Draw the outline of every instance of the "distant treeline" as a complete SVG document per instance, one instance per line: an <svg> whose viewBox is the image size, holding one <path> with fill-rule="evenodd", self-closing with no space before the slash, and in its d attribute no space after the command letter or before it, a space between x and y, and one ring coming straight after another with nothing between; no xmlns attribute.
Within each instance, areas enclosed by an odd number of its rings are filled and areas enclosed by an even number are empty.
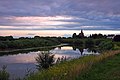
<svg viewBox="0 0 120 80"><path fill-rule="evenodd" d="M112 35L112 38L110 35L110 38L108 34L108 36L100 34L93 34L87 37L86 36L82 36L82 37L81 39L78 35L77 37L76 34L72 34L74 35L71 37L66 38L64 37L43 37L35 36L34 38L22 37L15 39L17 38L13 38L13 36L0 36L0 49L19 49L28 48L37 47L50 46L57 45L61 43L72 43L78 45L84 44L85 41L86 41L87 44L85 45L93 44L93 41L94 43L95 44L101 43L100 42L101 39L107 39L108 41L108 38L113 41L118 42L120 41L120 35ZM95 41L94 40L95 39L97 39L99 40L97 42ZM88 40L83 41L85 40L84 39L88 39ZM93 39L93 40L92 40L89 39Z"/></svg>
<svg viewBox="0 0 120 80"><path fill-rule="evenodd" d="M13 36L0 36L0 41L10 41L15 40L28 39L38 39L36 38L43 39L53 39L53 38L58 40L63 39L72 39L70 38L77 39L90 38L96 39L105 38L109 38L114 40L115 41L120 41L120 35L116 35L112 34L110 35L96 34L92 34L89 36L82 36L81 38L81 35L76 35L76 33L73 33L72 37L66 37L68 38L64 37L43 37L35 36L34 38L24 37L17 38L13 38Z"/></svg>
<svg viewBox="0 0 120 80"><path fill-rule="evenodd" d="M13 36L0 36L0 41L9 41L14 40Z"/></svg>
<svg viewBox="0 0 120 80"><path fill-rule="evenodd" d="M117 42L120 41L120 35L115 35L113 34L109 35L97 34L93 34L87 37L88 36L82 36L82 37L78 35L77 36L75 32L72 36L72 38L76 39L80 39L87 38L99 39L103 38L103 39L107 38L112 39L112 40Z"/></svg>
<svg viewBox="0 0 120 80"><path fill-rule="evenodd" d="M47 38L35 36L34 38L26 38L22 37L18 39L14 39L14 38L10 36L11 37L1 37L0 42L0 49L20 49L27 48L38 47L51 46L55 45L60 44L60 43L57 38L51 38L47 37Z"/></svg>

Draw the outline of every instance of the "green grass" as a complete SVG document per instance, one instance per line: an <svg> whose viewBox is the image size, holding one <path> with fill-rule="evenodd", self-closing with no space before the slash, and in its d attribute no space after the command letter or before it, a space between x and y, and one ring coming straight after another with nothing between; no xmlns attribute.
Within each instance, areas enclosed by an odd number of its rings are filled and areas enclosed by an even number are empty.
<svg viewBox="0 0 120 80"><path fill-rule="evenodd" d="M64 62L60 64L58 64L52 67L47 70L44 70L40 72L33 74L29 76L28 76L26 80L77 80L75 79L81 80L78 78L77 77L85 72L86 72L90 69L92 69L92 66L95 64L100 62L101 64L101 61L105 61L104 60L109 58L119 53L120 53L120 50L116 50L118 51L109 51L102 54L98 56L94 56L94 55L83 57L79 59L76 59L69 61ZM90 80L89 78L86 79ZM102 67L104 67L103 65Z"/></svg>
<svg viewBox="0 0 120 80"><path fill-rule="evenodd" d="M114 50L116 50L120 49L120 42L114 42Z"/></svg>
<svg viewBox="0 0 120 80"><path fill-rule="evenodd" d="M82 74L75 80L120 80L120 54L118 54L115 56L110 58L96 64L91 67L91 69L83 74Z"/></svg>

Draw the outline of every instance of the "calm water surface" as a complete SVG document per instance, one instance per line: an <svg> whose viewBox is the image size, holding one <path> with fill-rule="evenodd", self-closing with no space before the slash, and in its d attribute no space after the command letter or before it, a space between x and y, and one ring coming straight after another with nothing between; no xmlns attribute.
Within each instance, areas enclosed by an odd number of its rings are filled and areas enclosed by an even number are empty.
<svg viewBox="0 0 120 80"><path fill-rule="evenodd" d="M2 65L7 65L7 70L10 74L10 78L12 79L17 77L17 78L21 77L19 78L23 78L26 74L28 70L34 71L38 71L36 69L36 62L35 58L38 56L36 55L42 51L34 51L36 52L21 53L16 54L12 55L8 55L0 56L0 67L4 66ZM88 55L91 54L99 54L98 52L94 52L89 50L90 49L80 49L76 48L75 50L72 46L64 46L60 47L57 47L49 51L52 52L54 55L55 53L55 59L63 57L66 57L69 61L69 59L78 58L82 56Z"/></svg>

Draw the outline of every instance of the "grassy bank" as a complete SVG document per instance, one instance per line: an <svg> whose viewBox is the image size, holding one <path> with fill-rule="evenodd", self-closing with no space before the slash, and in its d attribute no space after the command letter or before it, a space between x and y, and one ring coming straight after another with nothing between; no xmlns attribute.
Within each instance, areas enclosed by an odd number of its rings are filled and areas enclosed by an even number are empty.
<svg viewBox="0 0 120 80"><path fill-rule="evenodd" d="M109 51L97 56L92 55L90 56L83 57L79 59L75 59L70 61L64 62L60 64L58 64L52 67L47 70L44 70L40 72L33 74L28 77L27 76L27 80L74 80L79 79L78 76L84 73L85 72L86 72L90 69L91 69L93 65L99 62L104 61L104 60L113 56L120 53L120 50L115 50L117 51Z"/></svg>
<svg viewBox="0 0 120 80"><path fill-rule="evenodd" d="M105 60L102 62L96 64L91 67L91 69L83 74L79 74L81 75L75 80L120 80L120 54L115 55L117 56L112 57L109 59Z"/></svg>

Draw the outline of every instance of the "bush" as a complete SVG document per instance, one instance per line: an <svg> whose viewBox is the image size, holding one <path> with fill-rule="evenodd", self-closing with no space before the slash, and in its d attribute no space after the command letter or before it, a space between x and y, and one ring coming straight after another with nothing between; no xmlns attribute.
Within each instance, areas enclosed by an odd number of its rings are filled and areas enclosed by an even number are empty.
<svg viewBox="0 0 120 80"><path fill-rule="evenodd" d="M81 40L75 39L77 40L73 40L73 44L76 46L82 46L84 44L82 40Z"/></svg>
<svg viewBox="0 0 120 80"><path fill-rule="evenodd" d="M0 48L3 49L8 47L2 42L0 42Z"/></svg>
<svg viewBox="0 0 120 80"><path fill-rule="evenodd" d="M87 39L85 42L85 47L90 48L88 47L93 47L94 46L94 42L93 39Z"/></svg>
<svg viewBox="0 0 120 80"><path fill-rule="evenodd" d="M110 41L108 42L104 41L100 43L99 46L100 50L104 50L102 51L106 50L110 50L114 48L114 45L112 41Z"/></svg>
<svg viewBox="0 0 120 80"><path fill-rule="evenodd" d="M36 65L38 70L44 69L48 69L49 67L53 65L54 59L54 55L52 54L48 51L45 51L43 52L39 54L38 53L38 57L36 57L37 65Z"/></svg>
<svg viewBox="0 0 120 80"><path fill-rule="evenodd" d="M6 66L3 66L1 71L0 69L0 80L9 80L9 73L6 72Z"/></svg>

